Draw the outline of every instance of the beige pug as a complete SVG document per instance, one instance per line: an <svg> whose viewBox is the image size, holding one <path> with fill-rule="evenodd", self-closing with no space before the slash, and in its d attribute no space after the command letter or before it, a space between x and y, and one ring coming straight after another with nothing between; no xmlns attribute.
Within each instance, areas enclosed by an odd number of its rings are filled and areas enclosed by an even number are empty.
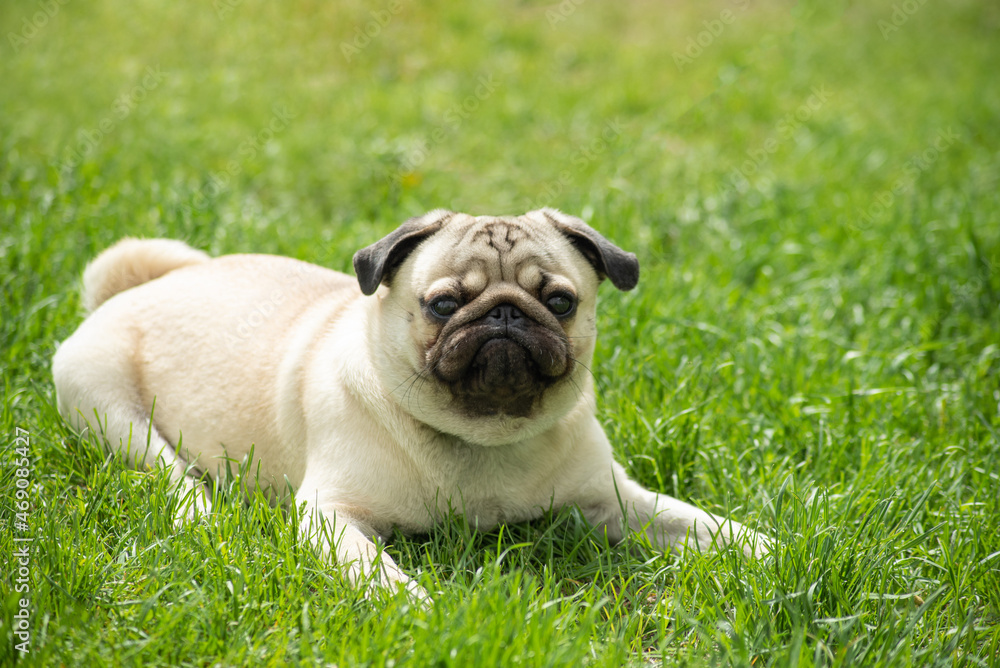
<svg viewBox="0 0 1000 668"><path fill-rule="evenodd" d="M399 532L425 532L454 507L482 528L539 517L545 509L574 505L614 542L629 529L643 531L659 548L710 547L737 540L748 553L765 551L763 537L669 496L644 489L625 474L597 420L591 364L596 338L596 300L604 277L621 290L633 289L640 275L637 260L580 220L548 208L515 217L471 216L439 209L413 219L354 256L356 278L288 258L264 255L209 256L178 241L125 239L96 257L84 273L84 302L93 312L58 350L52 363L60 411L75 427L99 429L112 447L128 452L137 466L161 462L189 496L186 512L209 511L203 485L191 472L217 476L226 458L245 460L253 445L252 471L280 495L290 484L298 503L306 503L309 535L347 568L352 581L395 583L420 591L372 539Z"/></svg>

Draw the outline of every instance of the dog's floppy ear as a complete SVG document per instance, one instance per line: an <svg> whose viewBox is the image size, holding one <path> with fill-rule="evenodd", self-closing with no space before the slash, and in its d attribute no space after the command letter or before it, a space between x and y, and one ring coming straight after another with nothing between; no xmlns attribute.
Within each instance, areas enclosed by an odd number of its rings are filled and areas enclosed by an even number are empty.
<svg viewBox="0 0 1000 668"><path fill-rule="evenodd" d="M550 208L543 208L531 214L539 214L570 239L570 242L583 254L594 267L601 278L608 277L616 288L625 291L633 289L637 284L639 276L639 266L636 256L632 253L624 251L612 243L580 219Z"/></svg>
<svg viewBox="0 0 1000 668"><path fill-rule="evenodd" d="M353 258L353 264L362 292L366 295L372 295L384 281L388 281L399 266L421 241L440 229L455 213L450 211L439 209L406 221L398 228L384 238L373 244L356 252Z"/></svg>

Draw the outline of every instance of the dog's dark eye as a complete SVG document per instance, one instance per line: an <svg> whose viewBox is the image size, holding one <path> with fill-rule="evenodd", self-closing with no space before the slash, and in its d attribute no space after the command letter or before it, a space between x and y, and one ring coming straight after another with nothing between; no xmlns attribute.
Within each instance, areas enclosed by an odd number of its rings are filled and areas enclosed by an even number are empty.
<svg viewBox="0 0 1000 668"><path fill-rule="evenodd" d="M459 305L456 299L449 297L440 297L435 299L429 304L429 308L432 313L439 318L446 319L453 315L458 309Z"/></svg>
<svg viewBox="0 0 1000 668"><path fill-rule="evenodd" d="M572 296L565 293L557 293L547 299L546 304L550 311L558 317L565 317L571 314L575 310L576 302Z"/></svg>

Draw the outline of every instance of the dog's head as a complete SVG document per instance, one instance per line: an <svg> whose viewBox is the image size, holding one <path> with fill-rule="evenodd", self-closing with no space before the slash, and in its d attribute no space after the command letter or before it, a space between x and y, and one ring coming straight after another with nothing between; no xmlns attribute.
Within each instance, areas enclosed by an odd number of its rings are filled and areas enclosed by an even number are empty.
<svg viewBox="0 0 1000 668"><path fill-rule="evenodd" d="M592 393L588 368L595 344L596 293L603 277L624 291L634 287L639 277L636 257L618 248L581 220L547 208L516 217L477 217L440 210L409 220L391 234L354 255L354 264L362 292L375 296L377 319L372 359L388 394L410 415L433 428L484 445L496 445L526 438L545 430Z"/></svg>

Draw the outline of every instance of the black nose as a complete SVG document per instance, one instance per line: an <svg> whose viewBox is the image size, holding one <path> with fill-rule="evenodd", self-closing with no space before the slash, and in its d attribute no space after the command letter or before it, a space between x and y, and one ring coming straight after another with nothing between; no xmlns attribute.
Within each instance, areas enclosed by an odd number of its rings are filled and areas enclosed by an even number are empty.
<svg viewBox="0 0 1000 668"><path fill-rule="evenodd" d="M518 325L520 320L524 319L524 315L516 306L509 304L500 304L490 311L487 317L490 321L496 324L514 325Z"/></svg>

